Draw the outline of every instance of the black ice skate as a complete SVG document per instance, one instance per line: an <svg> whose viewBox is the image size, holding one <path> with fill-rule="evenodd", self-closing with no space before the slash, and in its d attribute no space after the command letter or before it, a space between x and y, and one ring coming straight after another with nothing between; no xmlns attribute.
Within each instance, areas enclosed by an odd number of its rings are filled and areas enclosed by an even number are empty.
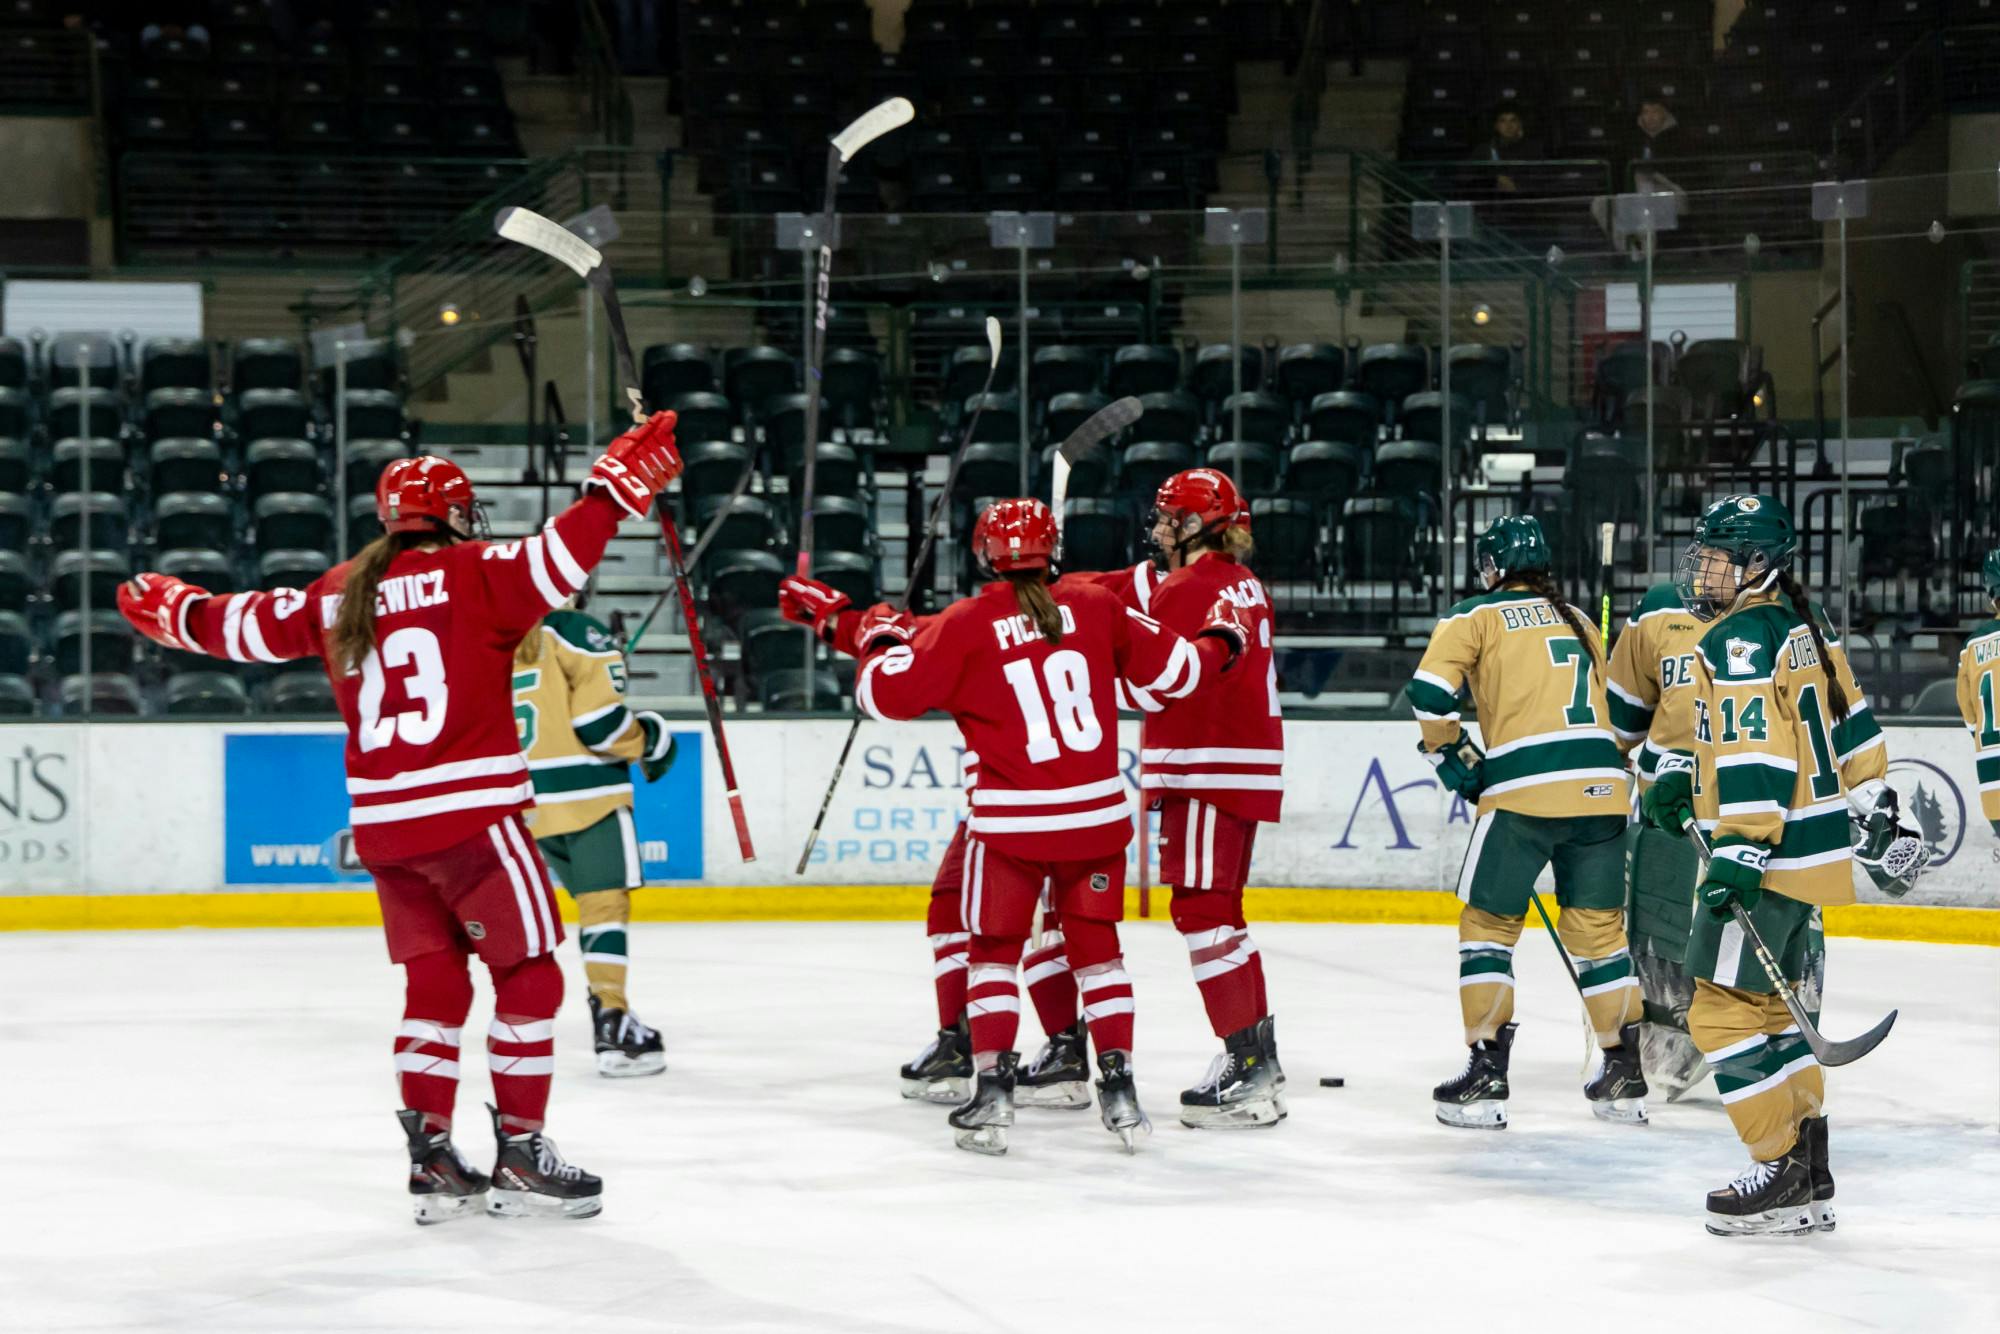
<svg viewBox="0 0 2000 1334"><path fill-rule="evenodd" d="M962 1016L955 1027L940 1030L915 1060L899 1068L902 1097L956 1105L966 1100L973 1071L967 1022Z"/></svg>
<svg viewBox="0 0 2000 1334"><path fill-rule="evenodd" d="M1815 1231L1813 1190L1810 1167L1803 1144L1798 1144L1776 1161L1754 1162L1728 1186L1708 1193L1706 1231L1717 1236L1774 1235L1796 1235Z"/></svg>
<svg viewBox="0 0 2000 1334"><path fill-rule="evenodd" d="M1264 1056L1269 1065L1275 1083L1275 1102L1280 1119L1284 1119L1289 1111L1286 1093L1286 1077L1279 1061L1275 1037L1275 1020L1273 1015L1267 1015L1257 1022L1257 1026Z"/></svg>
<svg viewBox="0 0 2000 1334"><path fill-rule="evenodd" d="M1639 1026L1635 1023L1620 1027L1620 1046L1602 1050L1602 1063L1598 1073L1582 1087L1594 1114L1600 1119L1621 1124L1644 1125L1649 1123L1644 1103L1648 1088L1641 1063Z"/></svg>
<svg viewBox="0 0 2000 1334"><path fill-rule="evenodd" d="M1800 1125L1800 1144L1805 1148L1812 1187L1812 1213L1816 1228L1821 1231L1833 1231L1836 1225L1832 1202L1835 1192L1835 1186L1829 1163L1828 1122L1824 1116L1802 1118Z"/></svg>
<svg viewBox="0 0 2000 1334"><path fill-rule="evenodd" d="M448 1131L425 1130L423 1112L404 1108L396 1113L407 1137L410 1156L409 1192L413 1201L415 1222L422 1227L476 1214L483 1207L490 1182L488 1177L470 1165L451 1142Z"/></svg>
<svg viewBox="0 0 2000 1334"><path fill-rule="evenodd" d="M1228 1036L1224 1052L1213 1059L1202 1082L1181 1094L1181 1123L1189 1127L1218 1129L1272 1126L1279 1121L1276 1078L1264 1049L1262 1025L1252 1025Z"/></svg>
<svg viewBox="0 0 2000 1334"><path fill-rule="evenodd" d="M666 1062L661 1035L626 1010L602 1007L597 997L593 994L589 999L593 1022L597 1067L600 1075L616 1078L650 1075L665 1072Z"/></svg>
<svg viewBox="0 0 2000 1334"><path fill-rule="evenodd" d="M979 1074L976 1086L969 1099L947 1117L954 1130L955 1147L973 1152L995 1156L1004 1155L1007 1150L1007 1132L1014 1120L1014 1093L1019 1061L1018 1052L1004 1051L999 1053L994 1068Z"/></svg>
<svg viewBox="0 0 2000 1334"><path fill-rule="evenodd" d="M1471 1046L1467 1067L1461 1075L1436 1087L1433 1094L1437 1120L1445 1125L1466 1128L1505 1128L1507 1124L1508 1072L1509 1056L1517 1025L1510 1022L1500 1028L1494 1040L1477 1042Z"/></svg>
<svg viewBox="0 0 2000 1334"><path fill-rule="evenodd" d="M579 1219L595 1216L602 1211L602 1180L562 1160L553 1141L539 1131L509 1136L502 1128L498 1111L489 1104L498 1148L487 1205L488 1213L501 1217L531 1217Z"/></svg>
<svg viewBox="0 0 2000 1334"><path fill-rule="evenodd" d="M1089 1088L1090 1077L1084 1023L1080 1020L1068 1028L1050 1036L1043 1048L1020 1073L1014 1095L1017 1106L1051 1109L1088 1110L1092 1104Z"/></svg>
<svg viewBox="0 0 2000 1334"><path fill-rule="evenodd" d="M1097 1082L1101 1118L1105 1127L1118 1135L1128 1155L1136 1152L1135 1136L1140 1133L1150 1134L1152 1128L1137 1099L1135 1083L1127 1053L1115 1051L1098 1055L1098 1064L1102 1076Z"/></svg>

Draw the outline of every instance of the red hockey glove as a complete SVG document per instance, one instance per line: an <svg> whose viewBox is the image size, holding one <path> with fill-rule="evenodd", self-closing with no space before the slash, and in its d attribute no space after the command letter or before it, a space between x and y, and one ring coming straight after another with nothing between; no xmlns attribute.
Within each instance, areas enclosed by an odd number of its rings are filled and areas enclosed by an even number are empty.
<svg viewBox="0 0 2000 1334"><path fill-rule="evenodd" d="M645 518L654 498L682 471L682 462L675 446L674 431L677 415L670 411L654 413L646 422L614 439L594 464L583 489L602 489L632 518Z"/></svg>
<svg viewBox="0 0 2000 1334"><path fill-rule="evenodd" d="M133 627L148 638L168 648L198 653L203 651L187 629L187 615L198 603L212 595L207 590L158 573L141 573L119 586L117 594L118 609Z"/></svg>
<svg viewBox="0 0 2000 1334"><path fill-rule="evenodd" d="M1218 597L1201 629L1197 633L1197 637L1214 637L1223 640L1230 650L1221 670L1226 672L1232 668L1248 646L1251 632L1249 623L1240 608L1226 598Z"/></svg>
<svg viewBox="0 0 2000 1334"><path fill-rule="evenodd" d="M796 624L810 626L818 637L829 644L833 642L835 619L840 612L851 605L851 599L845 594L817 580L795 575L781 579L778 596L779 608L786 620Z"/></svg>
<svg viewBox="0 0 2000 1334"><path fill-rule="evenodd" d="M879 603L862 613L855 636L860 655L865 656L878 649L885 649L895 644L910 645L917 628L915 617L906 611L897 609L886 603Z"/></svg>

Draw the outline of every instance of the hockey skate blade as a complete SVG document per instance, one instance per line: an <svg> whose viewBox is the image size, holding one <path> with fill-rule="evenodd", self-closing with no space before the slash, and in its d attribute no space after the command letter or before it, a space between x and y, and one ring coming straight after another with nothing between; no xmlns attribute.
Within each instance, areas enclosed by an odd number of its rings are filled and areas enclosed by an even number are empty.
<svg viewBox="0 0 2000 1334"><path fill-rule="evenodd" d="M1723 1237L1762 1236L1799 1236L1812 1233L1816 1228L1811 1205L1803 1205L1765 1211L1754 1215L1732 1216L1711 1214L1705 1222L1706 1230L1712 1235Z"/></svg>
<svg viewBox="0 0 2000 1334"><path fill-rule="evenodd" d="M901 1079L901 1094L905 1099L920 1100L941 1104L960 1105L969 1098L969 1081L963 1078L953 1077L939 1080Z"/></svg>
<svg viewBox="0 0 2000 1334"><path fill-rule="evenodd" d="M1609 1123L1640 1126L1648 1125L1649 1121L1643 1098L1622 1098L1589 1102L1595 1118Z"/></svg>
<svg viewBox="0 0 2000 1334"><path fill-rule="evenodd" d="M1488 1099L1461 1105L1435 1102L1436 1118L1441 1124L1456 1128L1485 1129L1506 1129L1508 1122L1505 1101Z"/></svg>
<svg viewBox="0 0 2000 1334"><path fill-rule="evenodd" d="M1191 1129L1217 1129L1222 1130L1268 1128L1276 1125L1284 1116L1275 1099L1257 1099L1220 1108L1183 1105L1180 1114L1181 1124Z"/></svg>
<svg viewBox="0 0 2000 1334"><path fill-rule="evenodd" d="M1033 1087L1017 1086L1014 1096L1015 1106L1052 1110L1088 1110L1093 1104L1087 1081L1075 1081Z"/></svg>
<svg viewBox="0 0 2000 1334"><path fill-rule="evenodd" d="M1005 1156L1008 1148L1007 1126L994 1124L967 1129L954 1129L954 1144L959 1149L988 1156Z"/></svg>
<svg viewBox="0 0 2000 1334"><path fill-rule="evenodd" d="M524 1191L505 1190L496 1187L488 1191L487 1212L494 1217L511 1219L520 1218L579 1220L596 1216L603 1208L602 1196L563 1198Z"/></svg>
<svg viewBox="0 0 2000 1334"><path fill-rule="evenodd" d="M1822 1232L1830 1232L1835 1230L1837 1224L1833 1207L1830 1203L1814 1202L1810 1207L1815 1229Z"/></svg>
<svg viewBox="0 0 2000 1334"><path fill-rule="evenodd" d="M640 1077L664 1073L667 1068L665 1052L648 1052L633 1056L619 1050L611 1050L596 1053L598 1074L608 1078L627 1078Z"/></svg>
<svg viewBox="0 0 2000 1334"><path fill-rule="evenodd" d="M432 1226L474 1216L483 1211L486 1201L485 1191L476 1194L464 1195L429 1194L412 1197L414 1222L419 1226Z"/></svg>

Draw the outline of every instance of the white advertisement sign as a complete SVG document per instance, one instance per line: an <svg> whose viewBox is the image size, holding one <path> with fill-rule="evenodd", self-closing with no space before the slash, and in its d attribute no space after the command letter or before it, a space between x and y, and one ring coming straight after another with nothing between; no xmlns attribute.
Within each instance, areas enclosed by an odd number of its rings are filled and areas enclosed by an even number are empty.
<svg viewBox="0 0 2000 1334"><path fill-rule="evenodd" d="M0 884L13 892L32 892L43 887L74 887L81 871L80 805L84 795L83 733L75 728L20 726L0 729Z"/></svg>

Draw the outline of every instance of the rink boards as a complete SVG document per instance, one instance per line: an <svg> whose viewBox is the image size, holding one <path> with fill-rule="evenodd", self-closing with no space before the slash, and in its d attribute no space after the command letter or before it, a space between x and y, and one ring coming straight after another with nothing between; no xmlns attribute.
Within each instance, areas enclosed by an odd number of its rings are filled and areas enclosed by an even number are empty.
<svg viewBox="0 0 2000 1334"><path fill-rule="evenodd" d="M347 923L375 921L371 885L350 852L337 725L131 723L0 727L0 928ZM854 920L915 917L964 805L959 734L946 721L865 725L806 877L790 875L847 727L843 719L733 721L729 735L759 860L739 861L705 732L693 720L675 724L682 759L662 783L637 787L639 832L649 885L637 908L642 919ZM1453 919L1453 886L1474 813L1441 791L1406 722L1289 722L1284 821L1261 831L1253 864L1253 916L1266 920L1427 922ZM1962 727L1890 728L1891 780L1933 849L1932 867L1911 897L1893 905L1863 882L1863 904L1830 914L1829 929L1847 934L2000 943L2000 858L1979 806L1971 745ZM1137 790L1137 722L1121 727L1121 765ZM1137 846L1128 855L1128 879L1138 883Z"/></svg>

